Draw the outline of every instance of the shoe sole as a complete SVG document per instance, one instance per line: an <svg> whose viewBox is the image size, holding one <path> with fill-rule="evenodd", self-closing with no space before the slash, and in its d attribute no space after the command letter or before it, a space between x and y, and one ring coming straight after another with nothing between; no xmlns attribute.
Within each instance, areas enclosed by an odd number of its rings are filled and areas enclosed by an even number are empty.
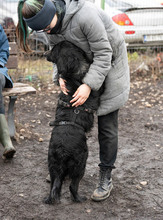
<svg viewBox="0 0 163 220"><path fill-rule="evenodd" d="M10 150L4 153L3 155L6 159L10 159L13 158L14 154L15 154L16 150L12 149L13 150Z"/></svg>
<svg viewBox="0 0 163 220"><path fill-rule="evenodd" d="M110 187L110 191L108 192L109 193L102 197L94 197L92 194L91 198L93 201L98 202L102 201L108 198L109 197L111 192L113 188L113 183Z"/></svg>

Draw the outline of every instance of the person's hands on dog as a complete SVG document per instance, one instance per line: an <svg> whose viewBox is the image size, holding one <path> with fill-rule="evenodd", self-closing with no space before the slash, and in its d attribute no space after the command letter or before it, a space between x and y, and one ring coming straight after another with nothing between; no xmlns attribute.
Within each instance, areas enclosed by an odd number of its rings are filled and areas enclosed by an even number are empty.
<svg viewBox="0 0 163 220"><path fill-rule="evenodd" d="M74 104L71 105L77 107L79 106L83 104L84 104L84 103L88 98L90 94L91 90L91 89L88 85L84 84L82 84L82 85L78 87L78 88L74 94L73 96L74 98L69 102Z"/></svg>
<svg viewBox="0 0 163 220"><path fill-rule="evenodd" d="M60 87L62 91L65 95L68 95L68 89L66 87L66 80L65 80L61 78L59 78L59 81Z"/></svg>

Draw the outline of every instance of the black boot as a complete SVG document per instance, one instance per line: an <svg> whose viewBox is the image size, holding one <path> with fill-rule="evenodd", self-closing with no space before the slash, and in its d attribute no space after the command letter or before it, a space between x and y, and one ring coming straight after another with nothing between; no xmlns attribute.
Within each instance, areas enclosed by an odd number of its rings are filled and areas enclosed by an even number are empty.
<svg viewBox="0 0 163 220"><path fill-rule="evenodd" d="M92 197L91 195L92 200L97 201L101 201L109 197L111 191L113 187L111 176L111 171L110 169L104 170L100 169L99 182L99 184L95 191L93 192Z"/></svg>

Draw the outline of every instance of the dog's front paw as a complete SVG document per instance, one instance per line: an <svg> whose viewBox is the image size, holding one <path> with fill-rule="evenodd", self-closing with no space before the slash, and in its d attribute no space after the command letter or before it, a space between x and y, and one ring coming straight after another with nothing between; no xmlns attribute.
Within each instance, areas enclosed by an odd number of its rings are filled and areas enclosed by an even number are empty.
<svg viewBox="0 0 163 220"><path fill-rule="evenodd" d="M76 198L72 198L73 201L79 203L83 202L87 200L87 197L83 196L77 196Z"/></svg>
<svg viewBox="0 0 163 220"><path fill-rule="evenodd" d="M53 202L51 198L52 197L47 196L49 197L44 198L43 202L46 204L53 204Z"/></svg>

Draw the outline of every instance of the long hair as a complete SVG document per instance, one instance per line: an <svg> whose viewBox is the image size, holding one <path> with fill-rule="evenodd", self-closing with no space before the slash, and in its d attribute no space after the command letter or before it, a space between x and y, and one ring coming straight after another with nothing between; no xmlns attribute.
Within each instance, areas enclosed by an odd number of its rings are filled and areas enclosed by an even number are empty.
<svg viewBox="0 0 163 220"><path fill-rule="evenodd" d="M16 34L18 39L18 43L20 47L23 51L27 53L31 52L31 50L28 44L27 43L27 39L29 35L28 27L26 23L23 18L30 18L36 15L42 8L44 4L45 0L19 0L18 7L18 23L16 29Z"/></svg>

